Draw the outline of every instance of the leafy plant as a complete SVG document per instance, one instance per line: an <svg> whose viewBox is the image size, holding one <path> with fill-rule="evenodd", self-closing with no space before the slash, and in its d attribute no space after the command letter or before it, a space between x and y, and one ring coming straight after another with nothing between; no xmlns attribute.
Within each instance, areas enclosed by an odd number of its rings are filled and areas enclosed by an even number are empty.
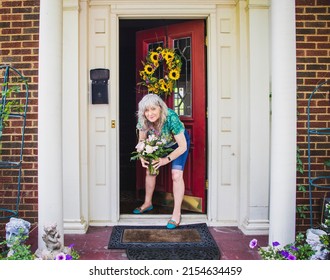
<svg viewBox="0 0 330 280"><path fill-rule="evenodd" d="M73 247L73 245L69 245L71 246L71 256L73 260L77 260L80 259L80 255L79 254Z"/></svg>
<svg viewBox="0 0 330 280"><path fill-rule="evenodd" d="M295 242L286 245L282 248L280 247L280 243L276 241L272 243L272 244L265 248L259 246L257 239L252 239L249 244L250 249L258 248L259 255L265 260L309 260L315 252L312 248L311 245L306 242L304 234L298 232Z"/></svg>
<svg viewBox="0 0 330 280"><path fill-rule="evenodd" d="M306 213L304 212L308 211L308 206L306 205L299 205L296 207L296 211L300 218L304 218L302 219L306 218Z"/></svg>
<svg viewBox="0 0 330 280"><path fill-rule="evenodd" d="M298 191L305 192L307 191L307 187L304 185L298 185L297 188L298 186Z"/></svg>
<svg viewBox="0 0 330 280"><path fill-rule="evenodd" d="M306 214L305 212L309 210L309 209L308 205L304 205L305 204L301 205L297 205L296 207L296 211L300 218L304 219L305 217L306 219ZM297 187L298 191L302 192L306 192L307 191L307 187L303 185L298 185Z"/></svg>
<svg viewBox="0 0 330 280"><path fill-rule="evenodd" d="M20 229L19 233L11 242L4 240L0 242L0 260L33 260L38 259L35 253L31 252L31 245L23 244L28 238L28 236L23 234L23 229ZM55 256L55 260L78 260L80 257L79 253L73 248L74 244L72 244L68 247L70 253L65 253L61 252ZM7 247L8 243L10 243L11 247Z"/></svg>
<svg viewBox="0 0 330 280"><path fill-rule="evenodd" d="M8 99L13 93L18 92L20 91L20 87L17 85L13 85L15 86L8 87L8 83L3 83L2 86L1 96L0 113L0 137L1 139L3 127L5 126L8 119L11 113L21 113L23 110L23 105L18 102L20 101L16 100Z"/></svg>
<svg viewBox="0 0 330 280"><path fill-rule="evenodd" d="M296 170L301 174L303 174L304 173L303 162L302 163L300 152L301 152L299 147L297 145L296 160Z"/></svg>
<svg viewBox="0 0 330 280"><path fill-rule="evenodd" d="M320 241L323 245L325 250L326 249L328 251L328 255L330 251L330 235L328 234L323 234L325 235L321 235L320 237Z"/></svg>
<svg viewBox="0 0 330 280"><path fill-rule="evenodd" d="M299 147L297 145L296 160L296 170L301 174L305 173L304 172L303 163L301 159L301 151ZM296 210L296 211L300 218L304 219L306 216L305 212L308 210L308 206L306 205L297 205ZM302 185L297 185L298 191L305 192L307 191L306 186Z"/></svg>
<svg viewBox="0 0 330 280"><path fill-rule="evenodd" d="M4 248L1 254L0 259L7 260L31 260L35 259L35 256L33 252L32 254L31 249L30 250L31 245L28 245L24 244L24 243L28 237L27 236L23 234L23 230L20 230L20 231L16 238L12 240L11 245L8 249L8 241L6 240L2 241L0 244L1 247Z"/></svg>
<svg viewBox="0 0 330 280"><path fill-rule="evenodd" d="M327 232L329 232L330 224L330 203L326 203L324 209L324 223L322 225L323 228L326 229Z"/></svg>

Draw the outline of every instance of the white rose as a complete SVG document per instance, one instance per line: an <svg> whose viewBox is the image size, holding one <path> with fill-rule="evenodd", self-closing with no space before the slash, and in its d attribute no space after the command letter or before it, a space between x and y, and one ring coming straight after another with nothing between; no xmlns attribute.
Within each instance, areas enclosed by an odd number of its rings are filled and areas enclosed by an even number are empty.
<svg viewBox="0 0 330 280"><path fill-rule="evenodd" d="M139 142L135 147L138 152L142 152L143 151L145 147L145 143L143 142Z"/></svg>
<svg viewBox="0 0 330 280"><path fill-rule="evenodd" d="M154 134L151 134L151 136L150 134L148 138L149 142L156 140L157 138Z"/></svg>
<svg viewBox="0 0 330 280"><path fill-rule="evenodd" d="M154 151L152 146L148 145L146 145L145 150L147 154L150 154L154 152L152 151Z"/></svg>

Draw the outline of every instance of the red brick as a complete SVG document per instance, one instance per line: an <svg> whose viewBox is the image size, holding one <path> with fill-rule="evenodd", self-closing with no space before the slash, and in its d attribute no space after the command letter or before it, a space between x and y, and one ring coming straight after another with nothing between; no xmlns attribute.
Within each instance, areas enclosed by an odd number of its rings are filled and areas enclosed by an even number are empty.
<svg viewBox="0 0 330 280"><path fill-rule="evenodd" d="M327 37L329 36L307 36L307 41L310 42L327 42L329 38Z"/></svg>
<svg viewBox="0 0 330 280"><path fill-rule="evenodd" d="M301 28L297 28L296 30L296 34L300 35L307 34L309 35L316 34L316 30L313 28L307 28L309 29Z"/></svg>
<svg viewBox="0 0 330 280"><path fill-rule="evenodd" d="M311 8L306 8L306 13L319 14L323 14L327 13L327 8L325 7L316 7Z"/></svg>
<svg viewBox="0 0 330 280"><path fill-rule="evenodd" d="M299 21L305 21L307 20L312 21L316 19L314 15L310 14L306 15L308 14L297 14L296 16L296 20Z"/></svg>
<svg viewBox="0 0 330 280"><path fill-rule="evenodd" d="M317 20L322 21L329 21L330 19L330 15L328 14L324 14L326 15L317 15Z"/></svg>
<svg viewBox="0 0 330 280"><path fill-rule="evenodd" d="M296 46L297 48L304 49L315 49L316 47L316 43L297 43Z"/></svg>
<svg viewBox="0 0 330 280"><path fill-rule="evenodd" d="M326 22L318 21L314 21L312 22L305 22L305 27L312 28L310 27L319 28L326 28Z"/></svg>
<svg viewBox="0 0 330 280"><path fill-rule="evenodd" d="M324 34L329 35L330 35L330 29L326 28L322 29L317 29L317 35L326 35ZM329 27L329 23L327 23L327 27Z"/></svg>
<svg viewBox="0 0 330 280"><path fill-rule="evenodd" d="M309 64L311 65L307 65L307 70L325 70L327 69L327 65L325 64Z"/></svg>
<svg viewBox="0 0 330 280"><path fill-rule="evenodd" d="M330 43L318 43L317 45L319 49L328 49L329 51L330 47Z"/></svg>
<svg viewBox="0 0 330 280"><path fill-rule="evenodd" d="M5 35L6 34L21 34L22 32L22 30L20 29L2 29L1 33Z"/></svg>
<svg viewBox="0 0 330 280"><path fill-rule="evenodd" d="M315 6L316 2L315 0L296 0L295 2L296 6Z"/></svg>
<svg viewBox="0 0 330 280"><path fill-rule="evenodd" d="M329 1L327 0L317 0L316 3L316 5L321 6L329 6Z"/></svg>
<svg viewBox="0 0 330 280"><path fill-rule="evenodd" d="M12 22L12 27L32 27L33 22L31 21L21 21L17 22Z"/></svg>
<svg viewBox="0 0 330 280"><path fill-rule="evenodd" d="M316 56L314 57L321 56L328 56L328 52L325 50L307 50L306 53L307 56Z"/></svg>
<svg viewBox="0 0 330 280"><path fill-rule="evenodd" d="M22 20L22 16L20 15L16 15L8 14L10 15L6 14L8 15L4 14L6 15L1 15L1 21L18 21Z"/></svg>

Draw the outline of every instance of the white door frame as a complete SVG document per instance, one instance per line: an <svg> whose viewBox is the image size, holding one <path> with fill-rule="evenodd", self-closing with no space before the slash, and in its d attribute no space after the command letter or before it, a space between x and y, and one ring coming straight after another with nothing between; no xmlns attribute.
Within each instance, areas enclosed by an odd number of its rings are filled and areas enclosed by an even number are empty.
<svg viewBox="0 0 330 280"><path fill-rule="evenodd" d="M164 214L154 214L156 215L149 214L145 217L132 214L120 214L118 224L149 224L153 225L157 224L161 225L165 224L170 217L170 215ZM116 45L116 52L111 52L110 59L111 61L115 61L117 65L114 64L110 66L112 69L116 69L116 72L119 72L119 63L118 59L119 55L118 50L119 52L119 20L131 18L131 15L124 15L121 13L112 15L115 19L116 23L116 29L117 31L114 37L111 36L111 41L118 42ZM208 222L207 214L185 214L184 217L183 222ZM208 23L207 26L209 26L210 15L203 13L200 15L196 16L196 14L189 15L185 15L185 18L194 19L206 19ZM145 15L134 18L135 19L142 19L144 20L151 19L155 16L146 15ZM173 19L173 16L169 17L161 17L164 19ZM119 84L118 87L113 92L119 92ZM119 160L119 154L117 150L117 157ZM119 214L119 204L117 207ZM115 201L110 202L115 204ZM210 206L209 202L206 203ZM117 175L119 177L119 171ZM121 185L119 183L118 187ZM118 189L118 194L120 191ZM118 200L116 202L118 205ZM119 111L117 115L119 115ZM119 119L119 117L116 118ZM119 144L119 138L118 141Z"/></svg>
<svg viewBox="0 0 330 280"><path fill-rule="evenodd" d="M119 19L154 19L158 18L175 19L206 19L207 33L207 94L208 118L207 147L208 151L207 162L208 169L207 174L208 182L207 215L185 215L183 222L201 219L211 225L241 226L246 223L246 229L263 231L268 229L268 206L269 172L263 172L255 178L254 173L258 168L267 169L267 164L262 164L270 157L266 150L269 143L269 124L265 121L266 126L261 128L259 135L250 135L250 120L268 119L267 111L250 111L250 90L253 89L254 96L258 97L258 106L265 108L269 106L268 99L263 97L268 94L266 85L269 78L267 52L259 52L265 55L258 58L265 67L261 72L259 63L249 64L249 48L253 49L253 53L258 53L258 48L264 50L268 43L263 37L248 44L250 34L257 34L260 26L267 25L268 2L265 0L265 5L248 6L246 1L224 0L204 2L200 4L181 3L153 2L140 4L135 1L120 3L120 1L96 1L90 0L88 25L93 25L93 21L103 13L105 22L103 43L106 55L102 61L111 71L109 96L110 104L104 110L107 133L105 142L107 154L106 159L107 180L105 203L100 203L103 208L104 218L95 220L89 219L91 225L108 225L122 223L141 223L141 216L127 215L120 215L119 208L119 149L117 149L119 141L119 78ZM249 73L257 72L265 87L251 87ZM162 220L159 215L148 215L144 222L153 224L157 221L162 224L169 218L165 215ZM89 68L96 66L92 46L90 46ZM250 19L259 19L250 26L246 16L250 13ZM260 143L266 143L266 149L261 151L257 149ZM111 120L116 121L116 128L111 128ZM94 43L94 37L89 37L89 45ZM94 108L88 111L93 115ZM253 196L256 190L259 196ZM101 20L97 26L102 27ZM253 170L249 170L252 162ZM89 122L92 127L94 120ZM256 149L257 153L250 154ZM89 142L93 141L92 135ZM88 184L93 184L91 179ZM253 184L255 179L257 184Z"/></svg>

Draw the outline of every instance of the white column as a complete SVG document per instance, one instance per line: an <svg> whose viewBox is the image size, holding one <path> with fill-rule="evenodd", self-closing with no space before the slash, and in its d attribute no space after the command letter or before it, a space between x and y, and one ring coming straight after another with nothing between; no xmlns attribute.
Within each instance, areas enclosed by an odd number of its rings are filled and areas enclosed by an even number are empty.
<svg viewBox="0 0 330 280"><path fill-rule="evenodd" d="M248 63L248 97L244 96L241 105L242 121L241 125L243 134L246 126L249 130L247 135L242 134L242 146L248 150L248 155L242 154L242 161L244 158L248 162L242 162L241 171L247 174L247 212L241 229L246 233L251 234L263 234L268 233L269 225L269 190L270 134L270 72L269 7L269 0L248 0L248 45L247 49ZM244 58L241 58L242 67L244 67ZM244 55L244 49L242 55Z"/></svg>
<svg viewBox="0 0 330 280"><path fill-rule="evenodd" d="M270 203L270 225L269 242L278 241L282 245L293 242L295 238L296 178L296 74L296 56L295 33L295 0L273 0L271 4L271 43L272 53L271 57L272 65L272 120L271 151L271 180Z"/></svg>
<svg viewBox="0 0 330 280"><path fill-rule="evenodd" d="M38 228L39 232L38 237L38 244L40 249L45 247L42 237L45 225L53 223L57 223L57 227L63 243L63 214L62 181L62 80L62 1L58 1L40 0L40 30L39 53L39 63L38 116L38 206Z"/></svg>
<svg viewBox="0 0 330 280"><path fill-rule="evenodd" d="M80 168L80 139L79 80L80 63L79 58L80 53L79 42L79 0L64 0L63 13L63 103L62 107L63 113L63 186L64 233L85 233L87 229L87 225L82 214L82 194Z"/></svg>

